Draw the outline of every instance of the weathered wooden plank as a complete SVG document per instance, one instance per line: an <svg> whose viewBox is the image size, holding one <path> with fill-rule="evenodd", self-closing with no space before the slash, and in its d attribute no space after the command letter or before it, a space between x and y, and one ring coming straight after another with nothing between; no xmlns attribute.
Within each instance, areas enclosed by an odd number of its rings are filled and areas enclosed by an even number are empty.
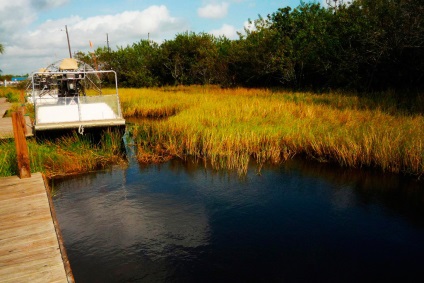
<svg viewBox="0 0 424 283"><path fill-rule="evenodd" d="M0 139L7 138L13 138L14 136L13 130L12 119L11 117L4 117L6 111L10 109L13 103L9 103L4 100L4 98L0 98ZM27 116L24 117L25 136L31 136L33 135L32 124L30 118Z"/></svg>
<svg viewBox="0 0 424 283"><path fill-rule="evenodd" d="M50 235L46 234L46 236L47 237L36 240L31 241L15 242L8 244L4 247L0 247L0 257L2 256L9 255L13 253L28 253L31 251L42 249L44 247L58 246L57 240L58 239Z"/></svg>
<svg viewBox="0 0 424 283"><path fill-rule="evenodd" d="M6 177L1 178L1 185L0 189L2 190L6 190L10 186L15 186L29 188L33 185L36 184L43 184L42 180L41 173L33 173L37 176L33 176L36 178L32 178L28 180L24 180L27 182L23 182L19 181L22 180L16 176Z"/></svg>
<svg viewBox="0 0 424 283"><path fill-rule="evenodd" d="M6 200L0 201L0 218L6 218L8 214L19 213L32 210L39 209L44 209L44 215L49 207L47 203L46 205L45 196L36 194L38 195L29 196L20 198L13 198L9 201Z"/></svg>
<svg viewBox="0 0 424 283"><path fill-rule="evenodd" d="M0 227L3 226L7 226L8 221L16 221L16 219L22 220L25 219L32 219L37 216L45 214L46 210L46 208L44 204L38 201L35 205L19 207L19 208L14 207L14 209L5 210L3 214L0 209L0 222L1 223Z"/></svg>
<svg viewBox="0 0 424 283"><path fill-rule="evenodd" d="M23 221L29 219L33 217L44 216L49 216L50 218L50 215L46 213L46 208L50 208L48 206L46 207L45 203L42 203L41 200L36 200L35 199L34 204L28 204L24 206L20 207L15 207L8 205L1 209L2 217L0 217L1 220L2 218L5 222L6 221L11 218L18 219L19 221ZM4 223L0 223L0 227L2 224ZM7 210L5 209L10 208ZM16 218L19 217L21 218Z"/></svg>
<svg viewBox="0 0 424 283"><path fill-rule="evenodd" d="M12 122L12 118L10 117L0 117L0 139L13 138L14 136ZM25 116L26 135L24 136L29 137L33 136L33 129L32 127L30 118L27 116Z"/></svg>
<svg viewBox="0 0 424 283"><path fill-rule="evenodd" d="M50 219L42 221L41 221L37 223L30 223L27 225L22 227L18 227L10 229L6 228L1 230L0 233L0 238L3 239L11 237L18 235L31 235L35 229L42 227L44 228L42 229L50 229L51 232L54 228L53 224Z"/></svg>
<svg viewBox="0 0 424 283"><path fill-rule="evenodd" d="M52 219L50 215L43 213L44 214L33 215L30 217L17 218L16 220L10 219L7 220L0 226L5 227L0 234L1 235L7 234L9 232L15 234L15 229L25 228L32 223L38 223L42 224L46 223L50 223Z"/></svg>
<svg viewBox="0 0 424 283"><path fill-rule="evenodd" d="M3 207L7 207L7 209L9 209L14 206L17 207L14 211L19 211L19 206L29 206L38 205L38 203L42 203L45 207L49 207L47 203L45 201L45 197L44 193L40 192L35 192L29 191L28 195L24 195L19 193L13 194L15 193L7 194L11 197L8 199L4 199L0 200L0 206Z"/></svg>
<svg viewBox="0 0 424 283"><path fill-rule="evenodd" d="M1 189L4 190L12 190L12 189L17 187L18 189L22 187L25 188L30 188L34 185L38 185L42 184L39 179L38 175L35 179L31 178L28 182L22 183L19 182L20 179L16 176L11 176L13 177L5 177L5 179L2 179ZM33 173L36 174L38 173Z"/></svg>
<svg viewBox="0 0 424 283"><path fill-rule="evenodd" d="M39 189L44 188L44 184L42 180L42 177L40 173L34 173L34 178L29 178L26 182L22 182L17 176L7 177L1 179L0 190L0 200L10 200L13 196L19 197L23 197L28 196L35 193L46 193Z"/></svg>
<svg viewBox="0 0 424 283"><path fill-rule="evenodd" d="M17 279L15 274L14 273L15 276L9 279L5 279L2 283L9 283L24 282L39 283L52 282L50 283L59 282L69 282L62 278L63 277L60 270L58 271L51 269L54 267L50 267L46 269L41 269L35 274L25 274L25 275L18 278ZM59 265L55 268L62 269Z"/></svg>
<svg viewBox="0 0 424 283"><path fill-rule="evenodd" d="M45 211L46 206L47 206L45 202L39 199L27 198L27 199L20 201L18 206L13 202L8 202L4 201L3 204L0 200L0 214L2 218L6 218L10 215L19 214L30 213L40 209L44 209Z"/></svg>
<svg viewBox="0 0 424 283"><path fill-rule="evenodd" d="M20 263L25 262L29 262L37 259L50 258L57 256L59 247L57 246L46 246L48 247L43 247L37 250L32 251L30 254L28 252L24 257L22 253L16 253L14 252L4 256L0 257L0 267L1 265L3 269L7 266L13 266Z"/></svg>
<svg viewBox="0 0 424 283"><path fill-rule="evenodd" d="M36 188L41 185L42 185L42 183L36 182L28 182L30 183L24 185L20 184L15 184L11 182L4 184L2 184L1 193L7 195L15 193L16 194L17 192L21 193L34 191L34 190L39 192L39 193L43 192Z"/></svg>
<svg viewBox="0 0 424 283"><path fill-rule="evenodd" d="M5 276L11 273L17 273L26 274L24 273L34 274L34 275L38 273L40 268L46 267L48 266L50 267L58 265L58 263L62 259L56 255L53 256L49 258L34 258L30 261L25 261L16 263L12 265L3 267L0 271L0 276ZM18 274L17 277L19 276Z"/></svg>
<svg viewBox="0 0 424 283"><path fill-rule="evenodd" d="M52 262L40 263L38 265L32 266L29 268L24 266L10 271L6 274L0 276L3 283L8 282L29 282L33 283L38 282L42 283L47 282L68 282L66 278L65 272L63 268L63 264L56 261Z"/></svg>
<svg viewBox="0 0 424 283"><path fill-rule="evenodd" d="M51 205L48 194L44 186L44 182L40 173L34 173L31 178L21 179L14 177L0 178L0 282L73 282L72 273L68 273L65 267L51 210Z"/></svg>
<svg viewBox="0 0 424 283"><path fill-rule="evenodd" d="M36 271L41 266L49 265L52 266L56 265L58 262L61 263L61 258L59 253L50 254L44 253L36 257L32 257L30 261L27 257L20 260L15 260L15 264L7 264L3 266L0 270L0 277L9 274L9 273L19 271L20 273L32 270Z"/></svg>
<svg viewBox="0 0 424 283"><path fill-rule="evenodd" d="M0 205L5 205L5 206L9 204L15 205L20 204L21 200L23 202L27 199L31 199L35 201L40 201L40 196L42 201L46 202L45 201L44 197L44 193L31 190L30 191L29 189L27 194L19 192L9 193L6 194L10 197L6 200L4 196L0 201Z"/></svg>
<svg viewBox="0 0 424 283"><path fill-rule="evenodd" d="M39 225L30 230L28 230L28 232L24 234L18 234L14 233L11 235L7 235L4 233L1 235L6 235L5 237L0 237L0 247L4 246L5 247L9 247L14 245L18 243L22 243L31 242L42 239L45 239L52 236L51 230L51 226L49 225Z"/></svg>
<svg viewBox="0 0 424 283"><path fill-rule="evenodd" d="M41 266L49 265L53 266L61 262L63 271L64 271L60 253L58 250L60 248L56 245L57 246L49 246L48 248L40 249L35 250L28 254L24 257L20 257L11 255L7 255L6 258L9 258L9 261L4 260L4 264L0 265L0 278L8 274L13 272L22 273L36 273ZM45 252L39 252L43 250Z"/></svg>
<svg viewBox="0 0 424 283"><path fill-rule="evenodd" d="M43 192L38 192L35 190L28 190L28 193L16 191L18 192L7 192L5 193L9 196L6 200L5 197L1 197L0 203L1 205L14 204L18 204L22 201L23 202L27 199L32 199L37 201L41 199L43 201L45 201L44 194Z"/></svg>
<svg viewBox="0 0 424 283"><path fill-rule="evenodd" d="M4 177L0 178L2 182L1 187L3 187L3 183L5 185L9 182L22 185L26 185L27 183L34 182L41 183L43 182L42 178L42 174L39 172L33 174L37 175L36 176L36 178L32 178L29 180L25 180L25 182L21 182L20 180L22 180L16 176Z"/></svg>

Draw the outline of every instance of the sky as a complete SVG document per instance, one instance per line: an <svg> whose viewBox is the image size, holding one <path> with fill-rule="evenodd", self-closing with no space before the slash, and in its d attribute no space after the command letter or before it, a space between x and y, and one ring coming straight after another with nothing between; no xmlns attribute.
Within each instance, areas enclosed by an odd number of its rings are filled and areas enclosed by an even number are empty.
<svg viewBox="0 0 424 283"><path fill-rule="evenodd" d="M286 6L296 7L300 4L300 0L149 0L105 0L100 1L86 0L0 0L0 42L4 47L4 53L0 55L0 69L3 74L23 75L28 74L59 60L69 57L65 26L67 26L72 52L80 51L87 52L107 45L106 40L108 36L110 49L114 50L148 38L160 44L165 40L173 40L177 34L185 32L206 32L217 36L224 35L231 39L238 39L237 32L242 32L248 21L258 19L259 15L265 17Z"/></svg>

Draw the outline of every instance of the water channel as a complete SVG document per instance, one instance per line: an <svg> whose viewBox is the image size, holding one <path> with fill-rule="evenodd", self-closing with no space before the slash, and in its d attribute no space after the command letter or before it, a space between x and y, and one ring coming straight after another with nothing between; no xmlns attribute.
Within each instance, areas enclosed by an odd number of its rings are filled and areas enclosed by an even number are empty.
<svg viewBox="0 0 424 283"><path fill-rule="evenodd" d="M246 176L242 177L230 172L217 172L194 162L175 159L163 164L143 166L131 159L128 167L53 180L54 205L76 282L313 282L421 282L424 278L423 264L424 246L424 184L414 179L362 171L337 168L309 161L291 160L279 166L265 166L259 175L253 164Z"/></svg>

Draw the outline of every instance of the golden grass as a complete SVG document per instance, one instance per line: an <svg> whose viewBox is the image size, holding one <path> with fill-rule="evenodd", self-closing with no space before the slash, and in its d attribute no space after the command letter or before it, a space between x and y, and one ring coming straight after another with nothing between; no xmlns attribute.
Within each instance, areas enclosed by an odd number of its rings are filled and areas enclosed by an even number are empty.
<svg viewBox="0 0 424 283"><path fill-rule="evenodd" d="M157 89L120 89L119 94L121 98L121 104L123 111L123 115L126 117L160 118L174 115L187 107L194 102L191 98L186 95L183 91L166 91L166 88L162 88L160 92L164 92L164 95L158 95Z"/></svg>
<svg viewBox="0 0 424 283"><path fill-rule="evenodd" d="M133 137L139 149L139 160L155 160L151 156L184 156L188 155L210 161L215 168L237 169L241 174L247 170L249 160L252 156L260 164L266 162L279 163L297 154L325 162L336 162L345 167L370 167L389 172L423 175L424 169L424 117L420 114L405 114L394 105L386 102L379 104L354 95L298 93L260 89L222 89L218 87L195 87L186 87L143 89L121 89L120 95L125 117L169 117L158 121L146 121L133 128Z"/></svg>

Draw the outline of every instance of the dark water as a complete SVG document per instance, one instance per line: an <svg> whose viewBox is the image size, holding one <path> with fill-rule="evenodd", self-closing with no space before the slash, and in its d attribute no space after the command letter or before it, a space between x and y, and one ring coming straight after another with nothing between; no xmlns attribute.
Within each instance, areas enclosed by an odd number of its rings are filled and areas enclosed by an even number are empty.
<svg viewBox="0 0 424 283"><path fill-rule="evenodd" d="M382 175L332 168L303 161L290 161L281 166L263 168L261 176L252 168L244 179L232 173L215 172L189 162L174 160L164 164L141 167L132 162L127 169L116 168L109 172L103 172L52 181L55 191L54 204L76 282L318 282L424 282L424 190L422 182L390 175Z"/></svg>

